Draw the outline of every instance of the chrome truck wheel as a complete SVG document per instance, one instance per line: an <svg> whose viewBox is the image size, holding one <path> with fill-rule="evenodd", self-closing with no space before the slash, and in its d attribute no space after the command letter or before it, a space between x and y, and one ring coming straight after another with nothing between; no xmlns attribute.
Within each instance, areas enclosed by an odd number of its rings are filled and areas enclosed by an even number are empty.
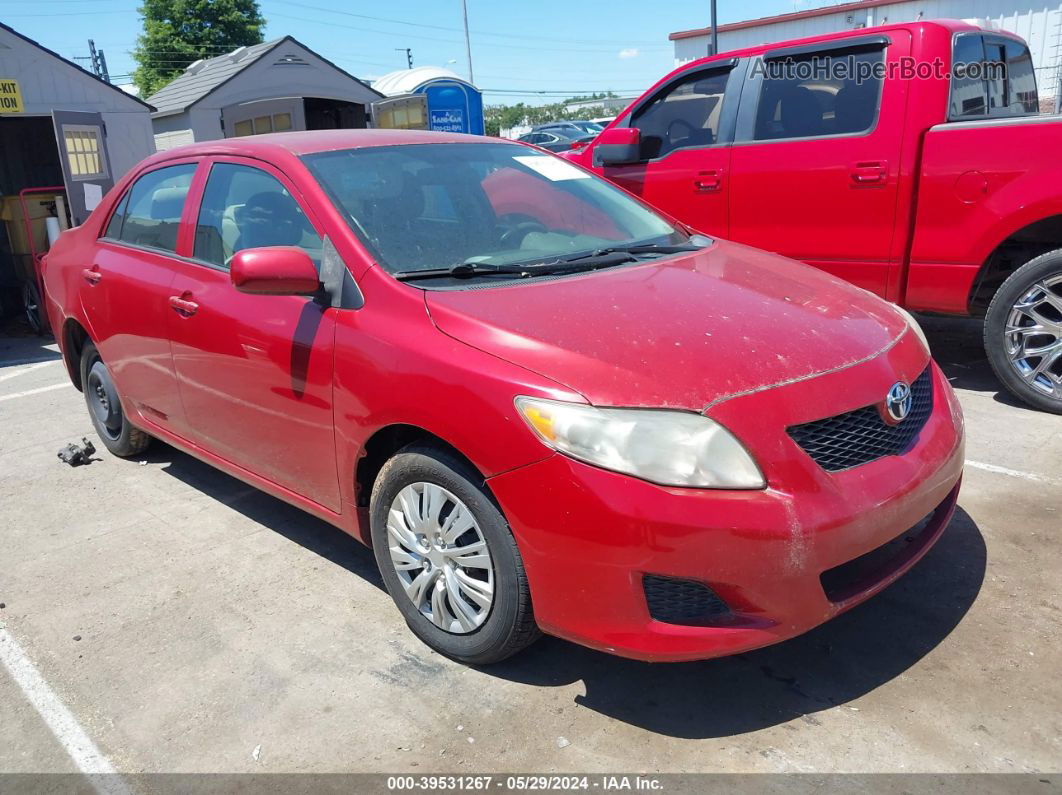
<svg viewBox="0 0 1062 795"><path fill-rule="evenodd" d="M993 369L1010 391L1026 403L1047 411L1062 413L1062 249L1038 257L1015 271L1004 283L994 297L986 317L985 338L986 350Z"/></svg>

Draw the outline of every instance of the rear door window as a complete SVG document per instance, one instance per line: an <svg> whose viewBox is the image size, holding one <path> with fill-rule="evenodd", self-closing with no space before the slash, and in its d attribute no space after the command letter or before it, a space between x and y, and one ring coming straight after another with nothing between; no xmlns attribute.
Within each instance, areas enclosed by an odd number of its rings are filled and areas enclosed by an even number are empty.
<svg viewBox="0 0 1062 795"><path fill-rule="evenodd" d="M764 63L763 85L757 109L754 139L759 141L818 137L834 135L858 135L870 132L875 126L880 105L883 76L884 48L817 52L769 60Z"/></svg>
<svg viewBox="0 0 1062 795"><path fill-rule="evenodd" d="M641 143L640 157L644 160L661 158L678 149L711 146L717 142L725 89L731 70L721 71L717 69L713 71L696 71L664 88L660 93L633 113L630 126L640 131Z"/></svg>
<svg viewBox="0 0 1062 795"><path fill-rule="evenodd" d="M140 177L128 191L108 225L105 237L138 246L175 253L180 222L188 192L197 164L192 162L156 169Z"/></svg>

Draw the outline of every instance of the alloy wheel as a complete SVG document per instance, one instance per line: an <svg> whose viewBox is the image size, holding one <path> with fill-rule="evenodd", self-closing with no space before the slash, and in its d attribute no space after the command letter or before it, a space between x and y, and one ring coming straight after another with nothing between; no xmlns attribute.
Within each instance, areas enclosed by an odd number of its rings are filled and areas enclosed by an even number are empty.
<svg viewBox="0 0 1062 795"><path fill-rule="evenodd" d="M1008 316L1004 332L1005 346L1011 365L1015 371L1028 385L1050 397L1062 399L1062 273L1040 280L1030 287L1013 306Z"/></svg>
<svg viewBox="0 0 1062 795"><path fill-rule="evenodd" d="M466 634L478 629L488 617L494 596L494 569L487 542L470 509L451 492L433 483L417 482L404 487L392 501L386 523L389 557L404 591L418 611L440 629L457 634Z"/></svg>

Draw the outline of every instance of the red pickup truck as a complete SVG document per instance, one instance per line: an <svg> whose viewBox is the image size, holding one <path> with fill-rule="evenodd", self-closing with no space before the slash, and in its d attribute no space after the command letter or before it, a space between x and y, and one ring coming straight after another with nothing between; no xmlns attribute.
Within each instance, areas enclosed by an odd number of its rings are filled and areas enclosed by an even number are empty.
<svg viewBox="0 0 1062 795"><path fill-rule="evenodd" d="M683 65L654 85L586 147L565 154L699 230L805 261L912 310L985 317L984 339L988 357L999 378L1017 397L1041 409L1062 414L1062 130L1062 116L1039 116L1035 73L1027 44L1013 35L945 19L863 29L724 53Z"/></svg>

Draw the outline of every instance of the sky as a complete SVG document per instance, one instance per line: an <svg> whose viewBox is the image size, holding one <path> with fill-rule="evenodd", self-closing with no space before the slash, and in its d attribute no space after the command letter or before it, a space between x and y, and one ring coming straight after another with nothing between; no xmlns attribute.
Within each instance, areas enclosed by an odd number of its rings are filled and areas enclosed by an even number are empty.
<svg viewBox="0 0 1062 795"><path fill-rule="evenodd" d="M540 103L608 89L622 95L637 95L673 67L673 48L667 37L670 32L708 25L708 0L670 0L656 4L618 0L539 0L530 3L511 0L467 0L474 76L488 104ZM290 35L359 78L372 80L406 65L405 47L411 48L415 65L445 66L467 78L468 68L463 39L461 0L400 0L391 3L335 0L259 0L267 22L265 40ZM141 25L136 3L125 0L0 0L0 21L66 57L87 56L89 37L104 51L113 82L125 82L134 65L131 56ZM792 11L806 0L743 0L739 3L718 0L719 24Z"/></svg>

